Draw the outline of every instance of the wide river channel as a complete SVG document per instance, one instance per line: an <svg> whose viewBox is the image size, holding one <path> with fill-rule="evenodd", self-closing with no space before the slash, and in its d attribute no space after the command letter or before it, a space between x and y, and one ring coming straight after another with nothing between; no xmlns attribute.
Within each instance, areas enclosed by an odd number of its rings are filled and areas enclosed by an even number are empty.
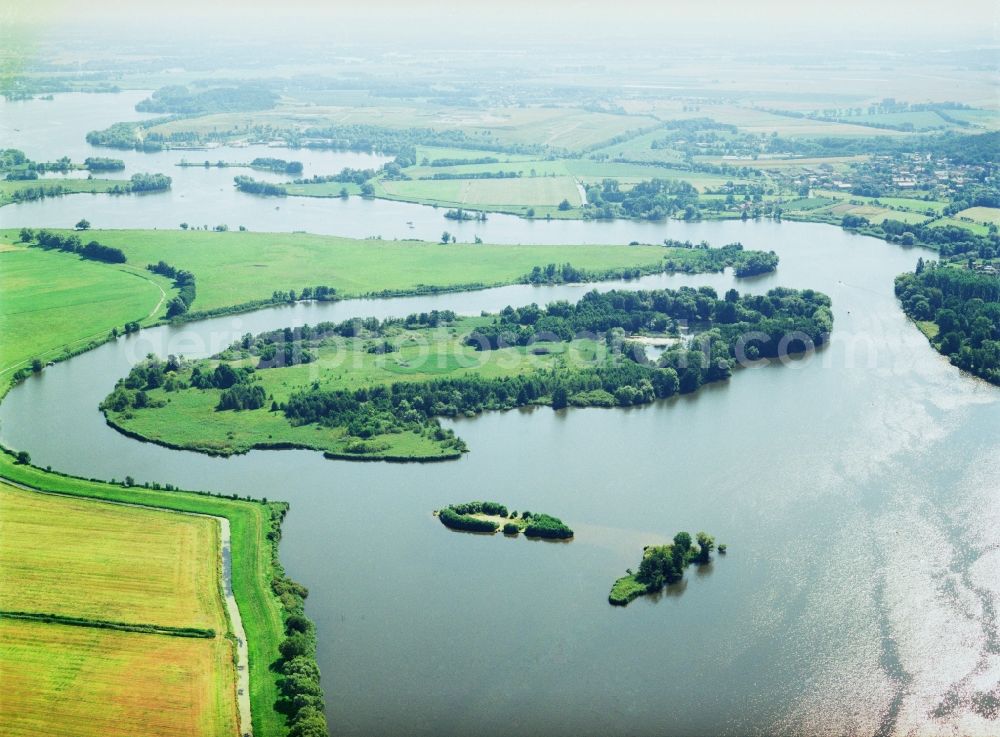
<svg viewBox="0 0 1000 737"><path fill-rule="evenodd" d="M765 222L649 223L534 222L494 215L485 223L450 223L435 208L374 200L259 199L232 191L233 169L179 169L179 159L248 160L247 148L125 155L130 173L158 170L175 177L171 193L138 197L78 195L0 208L0 226L68 226L85 216L97 227L175 228L181 223L435 240L446 227L468 241L475 233L492 243L619 243L684 238L777 251L782 259L776 275L737 281L730 275L660 276L596 287L647 288L691 284L758 292L778 285L821 290L832 297L835 325L831 345L800 361L738 371L730 381L685 397L629 410L511 411L450 423L472 450L459 461L426 465L341 462L307 451L262 451L225 459L135 442L106 426L97 404L147 352L208 356L243 333L356 316L387 316L447 307L466 314L552 299L579 299L582 287L512 287L434 297L303 304L141 332L47 369L11 391L0 406L0 442L29 452L36 464L87 477L123 478L288 500L281 557L290 575L310 588L307 611L317 624L328 717L335 735L434 735L997 734L1000 684L997 608L1000 585L1000 391L951 367L903 315L893 295L893 278L927 255L822 225ZM131 108L142 93L122 93L0 104L0 137L35 159L121 154L85 144L85 131L139 116ZM728 555L688 574L684 583L620 609L606 603L611 582L638 563L643 545L664 541L681 529L708 531L730 547ZM452 533L431 517L433 508L477 497L561 516L577 533L568 545ZM364 154L263 149L271 155L304 160L307 176L382 161Z"/></svg>

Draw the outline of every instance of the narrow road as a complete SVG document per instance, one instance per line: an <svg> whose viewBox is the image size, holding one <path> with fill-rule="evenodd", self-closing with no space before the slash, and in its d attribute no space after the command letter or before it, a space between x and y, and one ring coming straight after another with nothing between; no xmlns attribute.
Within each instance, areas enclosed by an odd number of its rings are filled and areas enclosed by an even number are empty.
<svg viewBox="0 0 1000 737"><path fill-rule="evenodd" d="M170 513L214 519L220 525L220 549L223 598L236 642L236 690L239 732L242 737L252 737L252 731L247 640L238 605L235 599L232 589L231 538L228 518L190 512L186 512L148 505L101 499L59 492L49 491L26 485L0 475L0 480L11 486L27 491L120 506L141 508Z"/></svg>

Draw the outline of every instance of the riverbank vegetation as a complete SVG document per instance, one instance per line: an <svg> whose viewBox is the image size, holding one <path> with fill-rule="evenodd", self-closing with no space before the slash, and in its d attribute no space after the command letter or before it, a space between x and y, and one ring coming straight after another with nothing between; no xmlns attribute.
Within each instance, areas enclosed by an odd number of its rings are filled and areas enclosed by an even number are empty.
<svg viewBox="0 0 1000 737"><path fill-rule="evenodd" d="M467 447L438 419L531 405L612 407L644 404L729 378L738 361L752 362L823 345L832 326L829 298L811 290L772 289L765 295L741 295L732 289L722 299L710 288L590 293L577 303L557 302L542 308L532 305L474 318L460 318L449 312L420 313L401 319L357 319L246 336L210 361L151 358L133 368L101 405L110 424L133 436L170 446L220 454L242 453L252 448L312 448L338 458L433 461L457 458ZM665 335L670 346L653 362L631 336Z"/></svg>
<svg viewBox="0 0 1000 737"><path fill-rule="evenodd" d="M474 501L458 504L453 504L436 511L435 514L443 524L451 529L471 532L494 533L502 529L505 535L514 536L522 532L529 538L568 539L573 538L573 530L559 519L543 513L508 511L507 507L497 502L483 501Z"/></svg>
<svg viewBox="0 0 1000 737"><path fill-rule="evenodd" d="M630 572L615 582L609 595L609 602L614 605L625 606L639 596L660 591L666 586L677 583L682 580L686 568L692 564L702 565L710 562L711 554L716 547L715 539L706 533L700 531L694 539L688 532L679 532L674 537L672 542L664 545L645 547L638 571L634 573ZM725 551L725 545L719 545L720 554Z"/></svg>
<svg viewBox="0 0 1000 737"><path fill-rule="evenodd" d="M902 274L896 279L895 290L905 313L919 324L933 326L933 330L926 333L932 345L956 366L1000 386L1000 273L992 264L980 271L971 270L958 265L933 262L926 264L921 260L915 273Z"/></svg>
<svg viewBox="0 0 1000 737"><path fill-rule="evenodd" d="M297 726L301 734L322 735L325 728L321 697L317 695L318 671L315 664L315 636L302 608L307 589L286 577L278 556L282 521L287 510L286 503L176 490L172 485L150 484L139 486L131 478L120 484L89 480L48 472L17 461L13 452L0 451L0 478L36 489L83 499L105 500L166 510L225 517L230 521L232 586L247 637L253 733L260 735L284 735ZM92 638L135 637L131 634L81 628ZM107 651L101 649L102 639L92 639L88 649L105 659ZM164 688L154 683L148 691L155 705ZM155 658L150 674L164 674L163 662ZM207 640L170 637L171 642L201 643ZM189 650L180 655L189 664L199 662ZM135 679L137 672L117 673L117 679ZM18 622L15 626L50 626ZM232 668L232 658L227 650L226 661ZM185 733L200 733L199 729L180 730ZM152 733L148 724L138 731ZM217 581L209 595L217 595ZM14 704L13 699L6 699L3 704ZM306 673L306 678L297 677L295 673ZM183 544L183 538L171 544Z"/></svg>

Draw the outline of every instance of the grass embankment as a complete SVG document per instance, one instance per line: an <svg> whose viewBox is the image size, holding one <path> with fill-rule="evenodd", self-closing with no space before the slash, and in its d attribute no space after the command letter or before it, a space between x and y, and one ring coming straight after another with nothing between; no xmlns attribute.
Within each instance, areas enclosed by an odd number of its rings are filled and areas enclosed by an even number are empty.
<svg viewBox="0 0 1000 737"><path fill-rule="evenodd" d="M6 734L52 733L67 727L75 734L113 735L194 733L231 736L237 729L234 645L224 637L227 627L220 585L219 529L215 520L142 508L132 508L28 491L0 482L0 626L5 633L0 648L0 679L5 685L0 714Z"/></svg>
<svg viewBox="0 0 1000 737"><path fill-rule="evenodd" d="M232 585L248 640L253 729L255 736L286 734L285 718L274 709L279 696L277 685L278 674L269 669L278 656L278 645L284 638L281 604L271 589L272 579L283 574L275 556L278 536L275 523L285 508L284 504L251 502L180 491L166 492L134 487L126 487L46 472L31 466L17 464L9 453L0 451L0 477L37 489L80 497L144 505L161 509L225 517L229 520L231 532ZM113 637L119 633L82 628L89 638ZM169 638L180 643L197 643L202 641L188 638ZM16 627L49 626L17 622ZM198 730L182 730L175 733L196 734Z"/></svg>
<svg viewBox="0 0 1000 737"><path fill-rule="evenodd" d="M112 328L121 329L129 320L151 325L163 313L172 289L169 280L147 272L142 265L101 263L65 253L11 245L15 235L6 230L0 238L0 344L0 397L7 391L12 374L38 358L45 363L79 353L106 341Z"/></svg>
<svg viewBox="0 0 1000 737"><path fill-rule="evenodd" d="M657 267L668 257L681 262L690 249L666 249L661 246L589 245L506 245L440 244L425 242L362 240L306 234L192 231L92 230L87 236L126 253L129 264L141 268L164 259L177 268L192 271L197 278L197 297L191 309L196 313L271 299L274 290L300 290L307 286L325 285L335 288L341 297L495 286L518 282L537 266L570 263L576 268L594 272ZM0 231L0 237L10 243L18 238L17 230Z"/></svg>
<svg viewBox="0 0 1000 737"><path fill-rule="evenodd" d="M88 193L106 193L117 187L120 188L128 185L128 180L64 178L45 178L34 180L19 180L12 181L0 180L0 207L11 204L21 199L38 199L34 196L24 194L34 190L44 189L46 198L73 194Z"/></svg>

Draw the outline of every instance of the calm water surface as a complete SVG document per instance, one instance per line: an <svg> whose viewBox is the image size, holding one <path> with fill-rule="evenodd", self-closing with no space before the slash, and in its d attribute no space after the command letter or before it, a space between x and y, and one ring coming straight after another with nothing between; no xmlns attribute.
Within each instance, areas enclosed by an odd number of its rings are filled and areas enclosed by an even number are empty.
<svg viewBox="0 0 1000 737"><path fill-rule="evenodd" d="M86 476L148 480L291 501L281 553L290 575L309 586L308 614L316 621L331 726L341 734L711 735L716 734L996 734L1000 673L996 604L1000 588L1000 392L948 366L901 313L892 294L892 276L911 268L919 254L821 225L758 223L651 224L535 223L493 216L480 231L493 242L612 242L676 237L773 249L782 256L778 274L749 282L724 275L657 277L599 288L698 285L759 291L778 285L819 288L834 299L835 327L832 345L800 362L739 371L730 382L685 397L629 410L511 411L452 423L472 451L460 461L426 466L335 462L308 451L255 452L224 460L132 441L105 426L96 404L147 351L206 356L246 332L359 315L389 316L440 307L472 314L510 304L579 298L581 287L514 287L437 297L300 305L143 332L57 365L13 390L0 406L0 441L31 453L35 463ZM605 603L611 582L639 560L642 545L664 541L680 529L709 531L731 547L729 555L690 573L683 584L619 610ZM578 533L570 545L451 533L430 516L432 508L470 498L496 498L513 507L561 515ZM349 201L343 221L358 226L368 205L385 237L404 237L410 219L418 236L435 238L442 225L434 209L405 205L396 236L395 203ZM356 234L324 220L271 215L271 200L220 196L229 218L270 227ZM157 224L163 198L116 199L106 214L124 226ZM56 224L80 218L72 197L43 202L23 224ZM95 118L125 119L127 106L104 95ZM44 113L73 95L52 103L19 103ZM177 182L172 197L195 195Z"/></svg>

